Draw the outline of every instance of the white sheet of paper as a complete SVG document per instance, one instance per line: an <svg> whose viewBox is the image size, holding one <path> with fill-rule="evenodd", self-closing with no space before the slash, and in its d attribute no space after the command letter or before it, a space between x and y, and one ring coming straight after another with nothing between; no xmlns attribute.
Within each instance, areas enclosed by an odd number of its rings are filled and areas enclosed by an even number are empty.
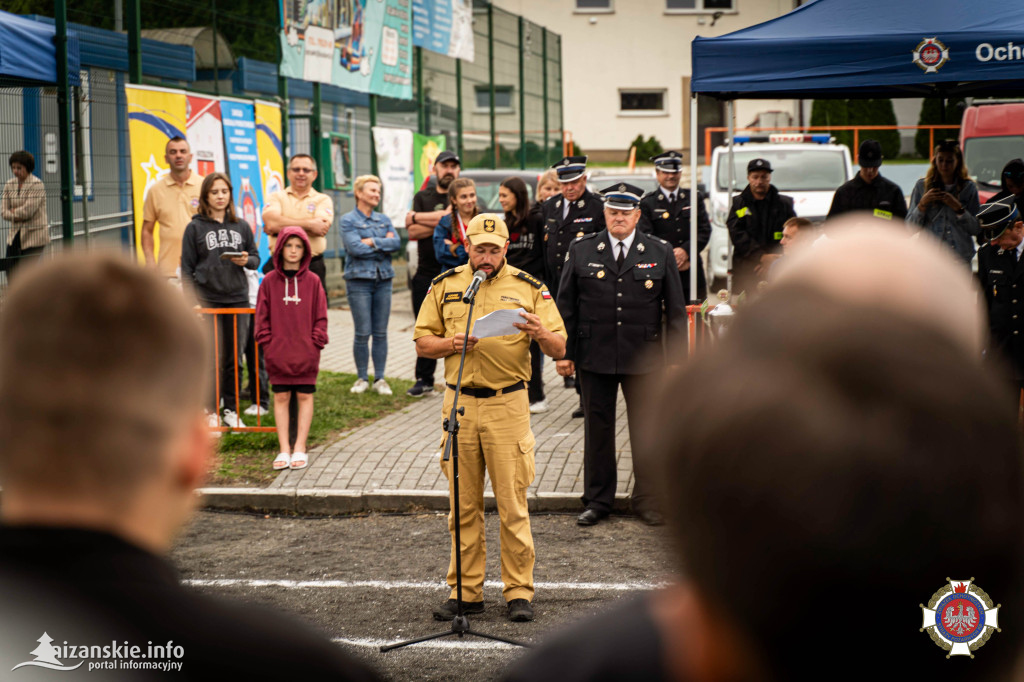
<svg viewBox="0 0 1024 682"><path fill-rule="evenodd" d="M522 323L526 321L519 313L526 311L522 307L514 309L507 309L497 310L477 319L471 330L471 337L483 338L517 334L522 331L514 327L512 323Z"/></svg>

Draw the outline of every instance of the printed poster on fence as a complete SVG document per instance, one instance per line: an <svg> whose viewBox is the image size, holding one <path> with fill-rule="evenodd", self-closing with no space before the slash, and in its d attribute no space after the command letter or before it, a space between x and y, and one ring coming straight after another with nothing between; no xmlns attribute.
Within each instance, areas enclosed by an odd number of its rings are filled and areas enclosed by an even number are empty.
<svg viewBox="0 0 1024 682"><path fill-rule="evenodd" d="M262 184L262 197L268 197L272 193L284 189L284 157L281 137L282 125L281 106L275 103L256 100L255 105L255 125L257 146ZM259 247L261 263L269 258L269 245L267 237L261 229L256 240Z"/></svg>
<svg viewBox="0 0 1024 682"><path fill-rule="evenodd" d="M228 99L221 99L221 111L227 152L228 172L232 182L236 216L245 220L253 231L254 238L259 243L266 240L262 237L263 185L257 148L255 114L253 102ZM259 254L264 261L268 255L262 247Z"/></svg>
<svg viewBox="0 0 1024 682"><path fill-rule="evenodd" d="M454 58L472 62L474 58L474 41L471 0L413 0L413 45Z"/></svg>
<svg viewBox="0 0 1024 682"><path fill-rule="evenodd" d="M204 177L213 172L226 172L226 166L220 104L220 100L188 94L187 99L187 125L186 136L193 155L192 170Z"/></svg>
<svg viewBox="0 0 1024 682"><path fill-rule="evenodd" d="M135 221L135 239L137 255L141 263L144 259L141 244L141 233L144 198L150 187L170 170L164 159L166 143L173 137L186 137L186 97L183 91L152 87L125 85L126 94L133 190L133 206ZM159 229L154 231L154 253L159 253Z"/></svg>
<svg viewBox="0 0 1024 682"><path fill-rule="evenodd" d="M413 153L414 175L414 187L418 190L424 188L433 171L433 165L436 158L445 148L445 135L430 136L414 133Z"/></svg>
<svg viewBox="0 0 1024 682"><path fill-rule="evenodd" d="M384 194L381 212L388 216L396 227L405 226L405 215L411 208L415 187L413 183L413 135L412 130L386 127L374 127L372 131L378 164L378 171L383 184Z"/></svg>
<svg viewBox="0 0 1024 682"><path fill-rule="evenodd" d="M282 55L280 70L282 76L330 84L356 91L403 99L412 99L412 12L408 0L280 0L283 24L280 39Z"/></svg>

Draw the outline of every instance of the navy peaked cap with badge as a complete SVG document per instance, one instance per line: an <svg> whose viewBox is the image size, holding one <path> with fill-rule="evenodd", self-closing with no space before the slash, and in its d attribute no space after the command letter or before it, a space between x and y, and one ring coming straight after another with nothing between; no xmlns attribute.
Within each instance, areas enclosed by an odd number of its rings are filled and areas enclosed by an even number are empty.
<svg viewBox="0 0 1024 682"><path fill-rule="evenodd" d="M983 230L990 231L992 235L989 239L994 239L1001 235L1005 230L1011 227L1016 220L1021 218L1013 196L1009 196L999 200L984 204L976 215L980 226Z"/></svg>
<svg viewBox="0 0 1024 682"><path fill-rule="evenodd" d="M625 183L620 183L601 190L601 193L604 198L605 206L609 208L628 210L637 208L644 193L641 188Z"/></svg>
<svg viewBox="0 0 1024 682"><path fill-rule="evenodd" d="M657 170L669 173L676 173L682 171L682 154L676 151L667 151L650 158Z"/></svg>
<svg viewBox="0 0 1024 682"><path fill-rule="evenodd" d="M586 168L587 156L583 155L581 156L568 156L555 163L552 167L556 172L560 182L569 182L575 180L584 175Z"/></svg>
<svg viewBox="0 0 1024 682"><path fill-rule="evenodd" d="M755 171L759 171L763 170L771 173L773 170L770 164L766 159L760 158L755 158L748 163L747 170L748 174Z"/></svg>

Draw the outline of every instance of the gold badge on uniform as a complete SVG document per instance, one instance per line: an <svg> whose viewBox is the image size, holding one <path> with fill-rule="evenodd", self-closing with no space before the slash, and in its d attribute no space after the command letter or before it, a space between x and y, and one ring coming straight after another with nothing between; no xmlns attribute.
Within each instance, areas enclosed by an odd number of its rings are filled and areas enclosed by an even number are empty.
<svg viewBox="0 0 1024 682"><path fill-rule="evenodd" d="M643 243L638 243L637 246L637 251L642 254L645 250Z"/></svg>
<svg viewBox="0 0 1024 682"><path fill-rule="evenodd" d="M585 204L584 200L582 199L581 199L577 202L577 206L580 208L583 208Z"/></svg>
<svg viewBox="0 0 1024 682"><path fill-rule="evenodd" d="M646 279L644 285L646 289L652 289L653 287L653 281L649 279L647 281Z"/></svg>
<svg viewBox="0 0 1024 682"><path fill-rule="evenodd" d="M600 279L605 277L605 270L601 270L596 273L596 277Z"/></svg>
<svg viewBox="0 0 1024 682"><path fill-rule="evenodd" d="M585 233L582 231L580 231L576 233L576 238L581 238L583 237Z"/></svg>
<svg viewBox="0 0 1024 682"><path fill-rule="evenodd" d="M483 228L485 232L495 232L495 221L492 219L485 219L484 222Z"/></svg>
<svg viewBox="0 0 1024 682"><path fill-rule="evenodd" d="M549 236L546 232L546 234L544 234L544 240L545 242L548 241Z"/></svg>
<svg viewBox="0 0 1024 682"><path fill-rule="evenodd" d="M604 242L600 242L597 247L597 251L602 252L605 248L605 244Z"/></svg>
<svg viewBox="0 0 1024 682"><path fill-rule="evenodd" d="M670 215L668 211L664 211L666 212L663 212L662 217L663 219L667 219L671 216Z"/></svg>

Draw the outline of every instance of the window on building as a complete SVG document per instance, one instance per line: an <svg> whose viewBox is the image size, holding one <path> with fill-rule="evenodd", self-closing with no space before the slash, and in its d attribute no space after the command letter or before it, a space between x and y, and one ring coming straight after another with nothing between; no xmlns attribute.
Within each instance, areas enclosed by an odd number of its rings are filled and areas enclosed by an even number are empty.
<svg viewBox="0 0 1024 682"><path fill-rule="evenodd" d="M576 11L587 12L609 12L613 11L613 0L575 0L576 4L575 5Z"/></svg>
<svg viewBox="0 0 1024 682"><path fill-rule="evenodd" d="M511 113L514 111L513 102L514 90L513 86L507 85L495 85L495 92L494 107L496 113ZM475 88L475 107L477 111L490 111L490 90L488 85L477 85Z"/></svg>
<svg viewBox="0 0 1024 682"><path fill-rule="evenodd" d="M620 90L620 113L625 114L645 115L666 113L665 106L665 90Z"/></svg>
<svg viewBox="0 0 1024 682"><path fill-rule="evenodd" d="M679 11L683 12L704 11L733 11L735 8L735 0L666 0L666 11Z"/></svg>

